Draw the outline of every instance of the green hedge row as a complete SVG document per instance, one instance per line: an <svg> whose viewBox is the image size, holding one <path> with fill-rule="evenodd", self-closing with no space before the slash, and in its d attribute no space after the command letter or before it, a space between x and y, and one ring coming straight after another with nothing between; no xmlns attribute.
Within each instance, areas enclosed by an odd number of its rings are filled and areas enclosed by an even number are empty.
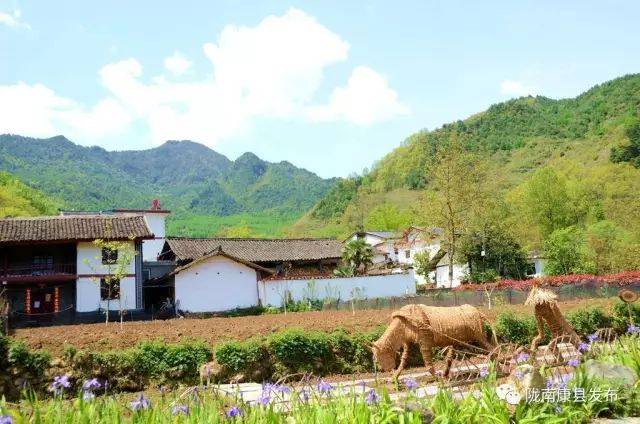
<svg viewBox="0 0 640 424"><path fill-rule="evenodd" d="M110 391L141 390L151 385L195 384L199 379L199 369L214 358L214 351L206 342L192 341L175 344L167 344L159 340L144 342L129 349L115 351L97 352L66 347L64 356L53 361L47 352L31 351L23 344L0 336L0 394L11 398L26 380L36 390L44 393L55 375L67 374L72 382L80 382L74 386L76 391L84 380L94 378L109 382ZM206 377L216 381L226 381L240 374L246 381L266 381L303 373L311 373L315 375L344 374L372 371L373 367L370 344L380 336L385 327L381 327L373 332L349 334L341 330L330 333L292 329L243 341L230 341L219 344L215 349L216 363L212 364L213 374ZM615 306L613 315L608 315L598 308L574 311L566 316L580 335L592 334L597 328L613 326L620 332L624 332L629 322L629 312L627 305L620 303ZM533 316L522 317L506 313L498 316L494 326L500 341L527 345L537 332ZM410 364L421 365L421 357L416 347L411 353ZM631 313L635 322L640 323L640 306L633 306Z"/></svg>
<svg viewBox="0 0 640 424"><path fill-rule="evenodd" d="M257 381L282 378L293 374L310 373L317 375L324 375L334 373L351 373L372 370L372 355L369 345L381 335L383 328L378 330L366 333L350 334L343 331L336 331L329 334L317 331L307 331L299 329L291 329L276 333L268 337L254 338L243 341L231 341L222 343L216 347L215 356L221 369L218 378L226 378L241 374L247 379Z"/></svg>

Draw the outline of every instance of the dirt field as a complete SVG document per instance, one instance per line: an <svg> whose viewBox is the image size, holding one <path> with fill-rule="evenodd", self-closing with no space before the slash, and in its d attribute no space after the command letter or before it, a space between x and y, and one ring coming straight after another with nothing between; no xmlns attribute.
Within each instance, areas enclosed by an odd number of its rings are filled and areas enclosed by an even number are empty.
<svg viewBox="0 0 640 424"><path fill-rule="evenodd" d="M167 321L137 322L125 323L121 330L119 323L73 325L24 329L17 330L12 336L25 342L31 347L45 349L58 356L62 351L65 343L81 348L100 350L118 349L130 347L143 340L159 338L169 342L177 342L183 339L201 339L213 344L230 339L244 339L257 335L265 335L292 327L325 331L330 331L341 328L349 332L367 331L388 323L391 310L364 310L356 312L355 316L349 311L334 311L308 312L228 318L190 319L176 319ZM561 302L560 306L563 311L593 306L598 306L609 310L615 301L615 297L609 299L592 299ZM507 310L524 314L532 314L531 308L523 305L505 305L489 309L480 308L491 321L496 315Z"/></svg>

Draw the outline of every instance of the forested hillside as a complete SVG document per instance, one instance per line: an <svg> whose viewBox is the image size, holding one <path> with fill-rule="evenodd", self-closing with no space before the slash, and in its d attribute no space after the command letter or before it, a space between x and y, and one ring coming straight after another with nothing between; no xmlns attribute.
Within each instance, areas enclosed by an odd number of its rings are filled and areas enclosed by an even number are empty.
<svg viewBox="0 0 640 424"><path fill-rule="evenodd" d="M0 218L10 217L29 216L57 214L58 203L48 198L38 191L27 186L11 175L5 172L0 172Z"/></svg>
<svg viewBox="0 0 640 424"><path fill-rule="evenodd" d="M434 182L434 172L442 161L440 157L453 143L461 148L466 158L459 170L459 174L470 174L481 168L481 183L476 190L489 191L489 197L499 202L485 217L500 209L499 221L505 223L509 233L524 249L549 251L554 240L572 238L576 245L590 249L599 241L613 249L623 244L631 246L623 255L631 255L638 246L640 229L640 131L640 74L622 77L594 87L576 98L555 100L544 97L524 97L494 105L484 112L431 131L422 131L412 135L399 147L380 160L367 175L340 181L315 207L292 227L291 234L343 236L356 229L393 230L411 224L434 225L438 219L438 198L443 190ZM612 235L613 240L601 241L602 234ZM475 163L473 167L465 170L464 163ZM622 254L619 249L615 255L621 261ZM564 230L569 234L553 233Z"/></svg>
<svg viewBox="0 0 640 424"><path fill-rule="evenodd" d="M172 234L205 236L222 233L265 235L278 235L282 226L291 223L318 201L334 183L287 162L273 163L267 162L248 152L233 161L201 144L188 141L170 141L156 148L139 151L110 152L98 147L81 147L61 136L48 139L37 139L4 134L0 138L0 170L7 171L19 177L24 183L62 201L63 207L73 209L139 208L148 206L151 199L160 198L165 206L173 211L169 223L169 229Z"/></svg>

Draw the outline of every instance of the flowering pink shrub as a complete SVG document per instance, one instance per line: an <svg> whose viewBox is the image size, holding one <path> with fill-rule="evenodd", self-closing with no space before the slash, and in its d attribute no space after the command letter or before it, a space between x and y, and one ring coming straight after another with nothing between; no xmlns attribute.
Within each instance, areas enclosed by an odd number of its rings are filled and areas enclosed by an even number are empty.
<svg viewBox="0 0 640 424"><path fill-rule="evenodd" d="M536 283L543 287L560 287L566 285L582 286L587 284L598 285L605 285L621 287L634 284L640 284L640 271L628 271L620 273L597 276L588 274L579 274L555 276L546 276L538 278L525 280L513 280L509 279L501 280L495 283L481 284L463 284L454 289L457 291L470 291L485 290L486 288L507 289L507 288L524 291L529 289Z"/></svg>

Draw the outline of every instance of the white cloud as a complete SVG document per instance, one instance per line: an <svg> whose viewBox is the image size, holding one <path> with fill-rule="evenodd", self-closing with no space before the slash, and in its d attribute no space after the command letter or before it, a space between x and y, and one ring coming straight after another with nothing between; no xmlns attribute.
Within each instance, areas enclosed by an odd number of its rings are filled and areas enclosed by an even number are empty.
<svg viewBox="0 0 640 424"><path fill-rule="evenodd" d="M185 58L182 54L178 52L174 52L172 56L165 58L164 63L165 68L174 75L179 76L184 74L191 68L192 62Z"/></svg>
<svg viewBox="0 0 640 424"><path fill-rule="evenodd" d="M93 142L108 135L127 131L133 123L147 125L152 142L160 143L168 139L192 139L214 146L219 140L247 131L254 118L298 119L317 121L345 120L360 125L366 125L406 113L408 109L398 102L396 93L389 87L385 78L369 68L359 67L354 70L345 87L335 89L327 106L314 106L314 97L320 87L325 69L329 66L347 59L349 44L301 10L291 9L281 16L269 16L253 27L230 25L224 28L215 42L204 44L203 50L213 69L211 74L199 80L175 81L162 75L145 79L142 65L135 57L105 65L99 72L101 84L108 94L95 105L89 108L58 95L45 86L20 83L12 86L0 86L0 131L38 136L64 134L85 142ZM165 59L165 67L170 74L177 75L188 71L191 62L177 53Z"/></svg>
<svg viewBox="0 0 640 424"><path fill-rule="evenodd" d="M86 109L75 101L58 96L50 89L40 84L30 85L20 82L14 85L0 86L0 128L2 132L36 136L49 136L63 133L72 136L90 136L98 138L118 133L125 126L131 121L128 114L120 104L112 99L106 99L99 102L90 109Z"/></svg>
<svg viewBox="0 0 640 424"><path fill-rule="evenodd" d="M503 80L500 86L500 90L502 94L519 96L536 95L538 91L538 89L532 86L527 85L519 81L511 80Z"/></svg>
<svg viewBox="0 0 640 424"><path fill-rule="evenodd" d="M389 87L387 80L377 72L367 67L361 66L354 69L345 87L339 87L334 90L327 105L310 107L309 112L310 119L317 121L329 121L342 120L360 125L367 125L391 119L400 115L405 115L410 112L409 108L398 101L397 93Z"/></svg>
<svg viewBox="0 0 640 424"><path fill-rule="evenodd" d="M11 28L18 28L31 29L30 25L25 22L21 21L21 11L18 9L16 9L12 12L0 12L0 24L4 25Z"/></svg>

